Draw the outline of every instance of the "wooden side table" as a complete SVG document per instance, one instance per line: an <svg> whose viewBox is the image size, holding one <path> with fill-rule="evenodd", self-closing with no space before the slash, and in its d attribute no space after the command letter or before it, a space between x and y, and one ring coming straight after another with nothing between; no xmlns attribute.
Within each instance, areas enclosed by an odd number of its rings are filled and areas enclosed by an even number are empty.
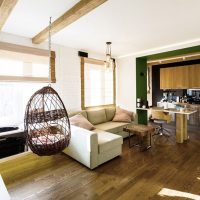
<svg viewBox="0 0 200 200"><path fill-rule="evenodd" d="M135 146L139 147L141 151L147 150L147 149L151 148L151 136L153 132L154 134L155 128L153 126L137 124L138 125L133 125L129 127L125 127L123 130L129 134L129 148ZM138 141L137 143L131 144L131 134L133 134L133 136L136 136Z"/></svg>

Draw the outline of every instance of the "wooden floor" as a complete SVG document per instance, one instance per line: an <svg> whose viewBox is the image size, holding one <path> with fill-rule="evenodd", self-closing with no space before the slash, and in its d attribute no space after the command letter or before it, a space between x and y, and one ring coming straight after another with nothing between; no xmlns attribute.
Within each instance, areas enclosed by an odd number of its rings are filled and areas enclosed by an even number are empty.
<svg viewBox="0 0 200 200"><path fill-rule="evenodd" d="M41 163L37 164L32 172L28 176L26 172L29 169L24 169L24 177L9 183L7 186L13 200L60 200L83 200L87 199L94 200L129 200L164 199L190 199L178 197L161 196L157 195L162 188L166 188L198 195L200 195L200 128L190 128L189 134L190 136L190 142L183 144L175 144L175 137L171 136L171 141L166 142L166 144L160 143L160 139L155 143L151 149L145 152L140 152L135 148L128 149L128 140L124 140L123 149L123 155L112 160L100 166L94 170L90 170L67 156L63 154L52 157L53 161L45 164ZM174 127L171 127L174 135Z"/></svg>

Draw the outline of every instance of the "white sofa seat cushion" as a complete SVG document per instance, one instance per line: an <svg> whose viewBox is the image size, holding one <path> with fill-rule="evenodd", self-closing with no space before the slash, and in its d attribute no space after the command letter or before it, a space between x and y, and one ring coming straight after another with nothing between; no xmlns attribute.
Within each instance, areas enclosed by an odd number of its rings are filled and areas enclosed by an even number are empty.
<svg viewBox="0 0 200 200"><path fill-rule="evenodd" d="M123 144L123 140L122 136L121 136L107 132L101 132L100 130L97 134L98 140L98 151L100 154L104 152L108 152L113 149L117 146L119 146Z"/></svg>
<svg viewBox="0 0 200 200"><path fill-rule="evenodd" d="M130 125L130 123L120 122L114 122L110 121L108 122L99 124L94 126L96 129L94 131L95 133L97 128L98 129L109 132L116 133L123 131L123 127Z"/></svg>

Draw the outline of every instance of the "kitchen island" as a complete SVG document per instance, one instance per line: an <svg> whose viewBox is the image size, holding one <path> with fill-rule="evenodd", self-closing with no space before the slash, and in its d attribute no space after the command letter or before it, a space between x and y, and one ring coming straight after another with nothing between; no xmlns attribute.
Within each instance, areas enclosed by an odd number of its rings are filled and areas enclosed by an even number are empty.
<svg viewBox="0 0 200 200"><path fill-rule="evenodd" d="M197 110L197 112L190 116L188 120L189 120L188 123L190 125L200 127L200 104L183 103L176 103L177 106L177 104L179 105L186 106L188 109Z"/></svg>
<svg viewBox="0 0 200 200"><path fill-rule="evenodd" d="M191 115L197 112L197 110L187 109L183 110L185 111L180 111L176 109L172 108L166 109L159 107L154 107L150 108L136 108L139 110L143 110L152 111L150 110L157 111L167 113L171 113L176 115L176 142L179 143L183 143L183 142L188 140L187 122L187 116Z"/></svg>
<svg viewBox="0 0 200 200"><path fill-rule="evenodd" d="M157 102L157 107L164 107L165 103L167 103L167 107L170 108L176 108L174 107L179 106L186 107L187 109L196 110L198 111L193 114L187 117L188 123L188 125L197 126L195 127L200 127L200 104L194 103L189 103L173 102L174 103L166 102ZM173 121L175 121L174 115L173 117Z"/></svg>

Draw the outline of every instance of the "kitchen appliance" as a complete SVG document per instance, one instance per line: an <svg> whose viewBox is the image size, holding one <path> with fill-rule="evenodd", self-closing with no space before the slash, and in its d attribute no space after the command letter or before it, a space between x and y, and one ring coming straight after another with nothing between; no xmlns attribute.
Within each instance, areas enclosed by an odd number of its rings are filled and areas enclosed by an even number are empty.
<svg viewBox="0 0 200 200"><path fill-rule="evenodd" d="M167 92L163 92L163 96L161 100L161 102L164 102L168 100L168 93Z"/></svg>
<svg viewBox="0 0 200 200"><path fill-rule="evenodd" d="M137 106L138 108L142 107L142 102L141 98L137 98Z"/></svg>
<svg viewBox="0 0 200 200"><path fill-rule="evenodd" d="M178 96L176 96L176 102L180 102L180 97Z"/></svg>
<svg viewBox="0 0 200 200"><path fill-rule="evenodd" d="M169 92L168 99L169 102L172 102L173 101L173 97L174 93L173 92Z"/></svg>
<svg viewBox="0 0 200 200"><path fill-rule="evenodd" d="M189 89L188 91L187 89L188 102L194 104L200 104L200 90L198 89Z"/></svg>

